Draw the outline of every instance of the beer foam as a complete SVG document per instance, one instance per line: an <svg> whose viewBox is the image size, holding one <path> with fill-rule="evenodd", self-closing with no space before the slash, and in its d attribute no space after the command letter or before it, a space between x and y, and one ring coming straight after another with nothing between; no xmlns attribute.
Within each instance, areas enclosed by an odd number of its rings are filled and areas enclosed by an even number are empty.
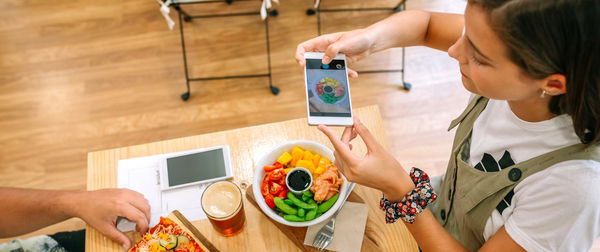
<svg viewBox="0 0 600 252"><path fill-rule="evenodd" d="M232 183L224 181L213 183L209 188L204 191L202 198L202 206L206 213L211 216L217 218L221 218L230 216L236 213L241 203L241 194L238 188Z"/></svg>

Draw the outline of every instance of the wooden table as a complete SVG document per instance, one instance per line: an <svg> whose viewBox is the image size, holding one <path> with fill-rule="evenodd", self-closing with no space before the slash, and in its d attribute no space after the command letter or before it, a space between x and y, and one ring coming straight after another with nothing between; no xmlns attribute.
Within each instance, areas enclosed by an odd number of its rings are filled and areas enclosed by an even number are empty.
<svg viewBox="0 0 600 252"><path fill-rule="evenodd" d="M231 154L234 177L233 182L239 185L252 183L255 163L276 146L290 140L312 140L333 148L329 140L316 127L308 126L306 118L226 131L212 133L96 152L88 153L88 169L87 190L117 187L117 160L154 155L220 145L229 145ZM197 229L202 233L221 251L300 251L270 220L244 198L247 225L241 233L233 237L223 237L214 231L208 220L202 220L193 222ZM371 239L385 251L418 251L417 244L402 222L385 225L384 214L378 207L380 195L380 191L357 185L354 191L368 203L369 210L364 239ZM370 106L354 110L380 143L387 147L381 116L377 106ZM118 244L113 242L91 227L87 225L86 238L86 251L121 251L124 249ZM355 140L353 144L354 152L361 155L367 151L361 140ZM336 132L341 135L343 128L337 127Z"/></svg>

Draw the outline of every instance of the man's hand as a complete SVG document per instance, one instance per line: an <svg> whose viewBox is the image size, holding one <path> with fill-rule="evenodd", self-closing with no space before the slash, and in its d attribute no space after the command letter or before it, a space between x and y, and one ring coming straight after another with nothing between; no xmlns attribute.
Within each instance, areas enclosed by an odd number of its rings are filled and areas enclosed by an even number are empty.
<svg viewBox="0 0 600 252"><path fill-rule="evenodd" d="M103 190L81 192L75 193L72 201L75 213L74 215L81 218L88 224L111 239L127 248L131 247L131 242L128 237L116 228L116 221L118 216L124 217L131 221L136 222L136 230L141 233L145 233L148 229L150 218L150 205L143 195L137 192L127 189L101 189Z"/></svg>

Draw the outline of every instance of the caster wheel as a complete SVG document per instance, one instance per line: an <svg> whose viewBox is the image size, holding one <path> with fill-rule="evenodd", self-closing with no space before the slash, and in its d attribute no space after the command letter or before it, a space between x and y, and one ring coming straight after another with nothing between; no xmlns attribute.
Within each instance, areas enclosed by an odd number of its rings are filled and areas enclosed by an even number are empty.
<svg viewBox="0 0 600 252"><path fill-rule="evenodd" d="M190 97L190 93L189 92L185 92L187 93L183 93L181 96L181 98L183 101L187 101Z"/></svg>
<svg viewBox="0 0 600 252"><path fill-rule="evenodd" d="M313 9L307 9L306 12L307 15L315 15L316 13L317 12Z"/></svg>
<svg viewBox="0 0 600 252"><path fill-rule="evenodd" d="M270 16L274 16L272 17L278 16L278 11L277 10L273 10L269 12Z"/></svg>
<svg viewBox="0 0 600 252"><path fill-rule="evenodd" d="M270 89L272 93L272 94L277 95L280 91L280 89L274 86L271 86Z"/></svg>
<svg viewBox="0 0 600 252"><path fill-rule="evenodd" d="M403 89L409 91L412 87L413 86L409 83L405 82L403 84Z"/></svg>

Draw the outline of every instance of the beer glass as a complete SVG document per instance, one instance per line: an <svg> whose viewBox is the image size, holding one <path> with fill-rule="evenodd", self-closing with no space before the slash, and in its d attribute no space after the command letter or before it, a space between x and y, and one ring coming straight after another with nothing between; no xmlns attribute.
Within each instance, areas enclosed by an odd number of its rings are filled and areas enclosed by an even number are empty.
<svg viewBox="0 0 600 252"><path fill-rule="evenodd" d="M242 199L242 193L239 187L234 183L227 181L221 181L210 184L204 191L201 198L202 208L215 230L225 236L232 236L241 232L246 222Z"/></svg>

